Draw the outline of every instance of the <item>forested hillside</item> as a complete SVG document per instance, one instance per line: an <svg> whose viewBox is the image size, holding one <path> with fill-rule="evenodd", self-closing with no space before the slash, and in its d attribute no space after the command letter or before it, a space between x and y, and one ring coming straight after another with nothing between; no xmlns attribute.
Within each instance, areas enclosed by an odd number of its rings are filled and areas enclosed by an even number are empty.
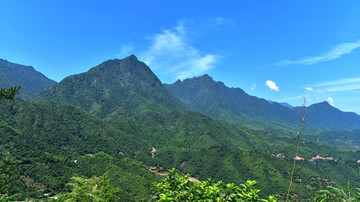
<svg viewBox="0 0 360 202"><path fill-rule="evenodd" d="M29 198L43 198L45 193L56 194L63 193L69 189L65 186L72 176L90 177L94 175L98 176L108 172L113 184L121 189L119 196L124 199L146 199L150 193L150 186L152 182L161 179L146 169L141 163L129 159L141 154L150 157L150 144L136 137L127 135L113 128L102 121L80 109L75 108L68 105L58 106L47 104L35 104L20 100L14 101L0 101L1 120L0 129L0 148L2 152L9 151L14 164L14 170L19 174L19 178L14 184L14 192L19 194L20 199Z"/></svg>
<svg viewBox="0 0 360 202"><path fill-rule="evenodd" d="M33 67L12 63L2 59L0 59L0 88L8 88L16 86L21 86L22 89L17 96L26 100L32 100L44 89L56 84L56 82L48 78L41 73L35 70Z"/></svg>
<svg viewBox="0 0 360 202"><path fill-rule="evenodd" d="M275 102L271 102L249 95L240 88L228 88L221 82L215 82L208 74L203 76L176 82L172 84L163 84L179 101L186 109L199 112L216 119L238 124L254 129L271 130L281 130L294 131L301 115L302 107L295 107L291 108ZM327 102L322 102L306 107L306 112L304 125L306 129L303 136L307 139L323 144L350 149L356 149L360 148L359 139L360 141L360 134L358 130L360 127L360 116L355 113L341 111L332 106ZM349 132L353 135L348 136ZM343 137L349 137L350 139L345 138Z"/></svg>
<svg viewBox="0 0 360 202"><path fill-rule="evenodd" d="M106 61L84 73L70 76L61 81L59 84L45 90L35 99L38 101L44 101L57 104L69 104L83 109L103 119L109 120L127 116L144 110L165 111L176 109L179 107L175 100L167 90L163 86L159 79L153 73L144 63L139 61L134 54L122 60L115 59Z"/></svg>

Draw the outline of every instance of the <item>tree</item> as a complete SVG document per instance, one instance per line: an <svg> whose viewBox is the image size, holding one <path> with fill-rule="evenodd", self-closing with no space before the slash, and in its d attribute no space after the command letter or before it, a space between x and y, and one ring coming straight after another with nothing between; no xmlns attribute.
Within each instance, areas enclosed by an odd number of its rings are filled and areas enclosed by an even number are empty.
<svg viewBox="0 0 360 202"><path fill-rule="evenodd" d="M0 163L0 202L5 201L13 200L15 197L15 195L9 195L9 184L14 180L16 176L14 172L11 169L10 171L10 166L11 160L9 156L5 157L3 157Z"/></svg>
<svg viewBox="0 0 360 202"><path fill-rule="evenodd" d="M15 179L15 175L13 171L11 171L9 165L10 167L11 160L9 156L5 157L2 157L0 164L0 201L7 201L15 199L15 195L8 195L8 187L9 183ZM12 100L17 93L19 92L20 88L21 87L12 87L8 89L2 88L0 90L0 100Z"/></svg>
<svg viewBox="0 0 360 202"><path fill-rule="evenodd" d="M189 175L182 176L178 173L175 172L175 169L173 169L168 172L168 178L165 178L162 182L158 183L154 183L154 195L152 198L153 201L225 201L272 201L276 201L275 197L269 196L268 200L264 199L260 199L258 193L261 191L255 187L256 181L249 180L244 184L240 184L240 186L235 186L233 183L229 184L225 184L221 181L216 183L209 179L207 181L199 182L189 182Z"/></svg>
<svg viewBox="0 0 360 202"><path fill-rule="evenodd" d="M114 194L120 190L113 188L110 184L110 180L106 173L99 177L95 176L89 179L78 177L72 177L73 182L68 184L73 188L71 192L59 198L59 201L94 201L98 202L113 201L118 197Z"/></svg>
<svg viewBox="0 0 360 202"><path fill-rule="evenodd" d="M0 100L12 100L17 93L19 92L21 87L15 87L17 86L13 87L12 87L8 89L2 88L0 90Z"/></svg>

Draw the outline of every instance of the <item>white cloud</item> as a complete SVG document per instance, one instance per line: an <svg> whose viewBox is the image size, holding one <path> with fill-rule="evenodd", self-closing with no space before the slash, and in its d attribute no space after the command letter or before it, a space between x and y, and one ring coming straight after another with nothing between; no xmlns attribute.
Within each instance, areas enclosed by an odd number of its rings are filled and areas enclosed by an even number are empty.
<svg viewBox="0 0 360 202"><path fill-rule="evenodd" d="M120 53L116 56L119 58L125 57L131 54L134 49L134 47L132 45L128 44L122 44L121 47Z"/></svg>
<svg viewBox="0 0 360 202"><path fill-rule="evenodd" d="M251 86L251 90L255 90L256 88L256 84L254 82Z"/></svg>
<svg viewBox="0 0 360 202"><path fill-rule="evenodd" d="M264 84L270 88L270 90L275 91L279 91L279 89L277 85L276 87L276 83L272 81L268 80L265 82L266 83Z"/></svg>
<svg viewBox="0 0 360 202"><path fill-rule="evenodd" d="M335 46L329 51L325 53L318 56L308 57L303 59L297 60L284 60L276 64L276 65L281 66L285 66L297 64L310 65L320 62L323 62L332 60L336 59L345 54L351 53L354 49L356 49L360 47L360 40L355 41L357 42L347 43L342 43Z"/></svg>
<svg viewBox="0 0 360 202"><path fill-rule="evenodd" d="M140 58L148 65L153 69L158 71L161 74L172 74L175 78L180 79L184 79L190 77L196 76L202 74L212 68L217 60L218 56L214 54L204 54L202 53L188 42L188 39L186 34L186 30L182 22L178 26L171 29L167 29L159 33L147 38L152 42L149 48L140 54Z"/></svg>
<svg viewBox="0 0 360 202"><path fill-rule="evenodd" d="M334 106L333 98L332 97L328 97L327 100L328 103L332 106Z"/></svg>
<svg viewBox="0 0 360 202"><path fill-rule="evenodd" d="M306 87L305 89L309 91L314 91L314 89L310 87Z"/></svg>

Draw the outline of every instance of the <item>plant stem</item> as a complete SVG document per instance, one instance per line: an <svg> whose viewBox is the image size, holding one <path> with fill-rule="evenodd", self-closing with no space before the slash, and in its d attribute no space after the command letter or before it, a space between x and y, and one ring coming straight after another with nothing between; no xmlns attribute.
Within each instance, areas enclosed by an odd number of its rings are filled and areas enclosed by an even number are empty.
<svg viewBox="0 0 360 202"><path fill-rule="evenodd" d="M301 133L303 130L303 123L305 119L305 113L306 107L305 105L306 101L306 97L304 94L303 100L304 98L303 109L302 113L303 112L301 121L298 123L300 126L299 130L297 132L297 138L298 140L296 150L296 154L293 163L292 171L290 175L290 182L286 199L287 202L290 192L291 187L293 187L293 193L295 189L295 187L293 181L293 177L295 168L296 160L297 160L296 157L298 156L300 140ZM293 196L295 202L295 192Z"/></svg>

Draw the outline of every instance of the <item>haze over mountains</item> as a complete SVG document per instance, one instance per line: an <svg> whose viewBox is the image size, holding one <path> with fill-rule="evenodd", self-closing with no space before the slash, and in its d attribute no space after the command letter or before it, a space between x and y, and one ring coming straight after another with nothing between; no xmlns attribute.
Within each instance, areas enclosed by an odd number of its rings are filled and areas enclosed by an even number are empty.
<svg viewBox="0 0 360 202"><path fill-rule="evenodd" d="M301 117L300 109L296 107L292 109L249 95L239 88L228 88L221 82L216 82L207 75L163 85L150 68L132 55L121 60L116 59L106 61L84 73L68 76L59 83L45 89L31 102L21 100L9 101L1 101L0 149L10 142L17 148L13 152L21 176L28 176L36 182L43 184L51 193L65 192L65 184L69 182L71 176L78 175L86 177L97 176L110 172L113 184L120 188L127 187L119 193L123 200L145 200L150 193L150 181L160 179L156 175L147 170L150 166L162 171L174 167L201 180L211 177L215 180L239 183L249 179L257 180L264 194L274 193L283 194L288 186L288 172L295 154L296 135L295 128ZM360 157L360 151L347 150L360 146L359 133L355 130L360 128L359 118L356 114L342 112L326 103L321 103L311 106L306 110L309 130L317 133L309 134L300 152L301 157L307 159L298 163L297 171L296 192L304 198L309 198L315 190L337 183L344 184L349 180L358 186L360 178L360 168L356 162ZM335 145L321 138L341 139L344 135L352 138L350 143L338 141L336 146L342 149L325 145ZM307 161L318 154L322 156L330 156L338 161L325 160L313 162ZM286 155L281 160L274 156L280 153ZM41 193L45 190L34 188L34 193ZM156 150L153 158L150 152L153 146ZM27 77L20 72L17 77ZM337 129L329 134L329 129Z"/></svg>

